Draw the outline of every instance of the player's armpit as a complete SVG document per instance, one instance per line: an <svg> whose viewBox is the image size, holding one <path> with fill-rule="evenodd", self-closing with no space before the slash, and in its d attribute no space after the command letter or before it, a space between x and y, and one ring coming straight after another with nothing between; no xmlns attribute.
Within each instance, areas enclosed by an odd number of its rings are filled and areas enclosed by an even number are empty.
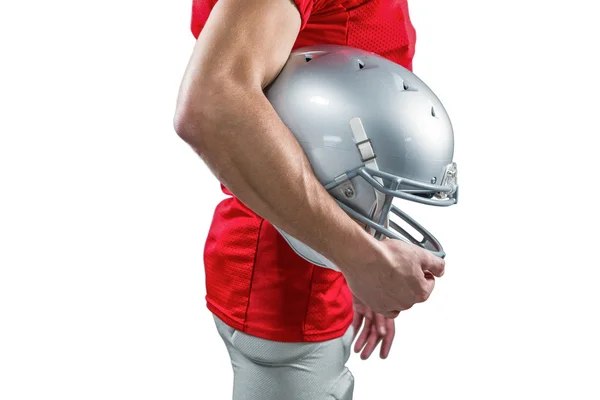
<svg viewBox="0 0 600 400"><path fill-rule="evenodd" d="M219 0L212 11L203 30L199 36L183 80L179 99L185 103L193 100L197 91L218 90L224 81L245 87L263 88L275 78L287 60L300 29L301 23L300 13L293 0Z"/></svg>

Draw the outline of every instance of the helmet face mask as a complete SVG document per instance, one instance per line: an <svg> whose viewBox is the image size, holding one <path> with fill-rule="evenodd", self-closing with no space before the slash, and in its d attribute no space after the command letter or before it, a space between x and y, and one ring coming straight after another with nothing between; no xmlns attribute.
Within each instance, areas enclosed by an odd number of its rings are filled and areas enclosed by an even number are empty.
<svg viewBox="0 0 600 400"><path fill-rule="evenodd" d="M401 66L372 53L343 46L326 45L295 50L278 77L265 91L269 101L303 148L317 178L345 212L377 239L389 238L404 241L426 249L440 257L446 256L442 247L432 234L392 203L397 198L431 206L451 206L458 200L457 168L453 158L454 142L452 126L443 105L431 90L411 72ZM340 270L324 257L276 227L297 254L315 265ZM399 218L423 238L417 239L391 217Z"/></svg>
<svg viewBox="0 0 600 400"><path fill-rule="evenodd" d="M383 172L361 167L345 176L347 180L342 182L334 181L325 187L332 195L344 211L356 221L369 227L369 232L378 239L385 237L393 239L402 240L429 250L439 257L444 257L445 253L436 238L417 222L392 203L395 198L399 198L423 204L438 206L448 206L456 204L458 188L456 181L456 163L447 166L444 178L445 185L423 184L419 182L404 180L400 177L390 175ZM354 180L362 179L372 187L376 198L369 213L361 212L360 204L356 201L355 189L349 176L355 176ZM423 237L420 241L389 217L391 213L406 223ZM409 189L401 189L403 184Z"/></svg>

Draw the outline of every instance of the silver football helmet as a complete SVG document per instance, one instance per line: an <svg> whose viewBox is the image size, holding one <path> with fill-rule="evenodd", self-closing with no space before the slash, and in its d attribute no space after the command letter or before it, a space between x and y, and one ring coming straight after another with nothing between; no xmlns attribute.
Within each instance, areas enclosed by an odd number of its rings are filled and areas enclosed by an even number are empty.
<svg viewBox="0 0 600 400"><path fill-rule="evenodd" d="M391 202L396 198L434 206L448 206L456 203L458 198L457 167L453 161L454 143L453 129L445 108L431 89L408 69L373 53L345 46L322 45L302 48L293 51L284 67L274 82L265 89L265 94L282 120L295 136L305 152L317 178L348 214L378 239L385 237L401 240L425 248L440 257L446 256L442 246L434 236ZM296 239L276 227L296 253L315 265L339 270L331 261ZM397 216L422 236L419 240L391 219L390 215Z"/></svg>

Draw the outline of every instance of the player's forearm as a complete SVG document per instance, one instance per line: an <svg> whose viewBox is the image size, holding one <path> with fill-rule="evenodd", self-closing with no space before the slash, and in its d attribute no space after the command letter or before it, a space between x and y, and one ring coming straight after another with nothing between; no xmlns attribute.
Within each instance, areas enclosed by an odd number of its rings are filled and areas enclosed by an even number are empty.
<svg viewBox="0 0 600 400"><path fill-rule="evenodd" d="M233 87L220 87L219 94L204 97L201 105L183 107L176 121L176 127L180 136L195 149L218 179L237 197L256 213L338 264L342 271L347 267L348 257L354 257L349 251L359 252L372 245L367 234L345 214L317 180L303 151L293 135L282 122L262 92ZM339 254L339 249L345 249L345 254Z"/></svg>

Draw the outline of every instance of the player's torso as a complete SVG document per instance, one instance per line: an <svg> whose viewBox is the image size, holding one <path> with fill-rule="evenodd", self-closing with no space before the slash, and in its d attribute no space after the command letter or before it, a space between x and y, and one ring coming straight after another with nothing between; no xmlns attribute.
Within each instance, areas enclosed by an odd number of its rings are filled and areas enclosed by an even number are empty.
<svg viewBox="0 0 600 400"><path fill-rule="evenodd" d="M206 276L207 306L218 317L232 327L252 335L276 341L321 341L341 337L352 322L352 295L341 273L312 265L296 254L271 224L258 216L232 195L217 205L204 249L204 263ZM377 53L410 69L416 36L408 15L406 0L310 0L294 0L305 13L310 8L310 14L303 14L306 22L297 39L294 48L318 44L333 44L348 45ZM197 38L217 0L193 0L192 31ZM223 185L224 194L232 194Z"/></svg>

